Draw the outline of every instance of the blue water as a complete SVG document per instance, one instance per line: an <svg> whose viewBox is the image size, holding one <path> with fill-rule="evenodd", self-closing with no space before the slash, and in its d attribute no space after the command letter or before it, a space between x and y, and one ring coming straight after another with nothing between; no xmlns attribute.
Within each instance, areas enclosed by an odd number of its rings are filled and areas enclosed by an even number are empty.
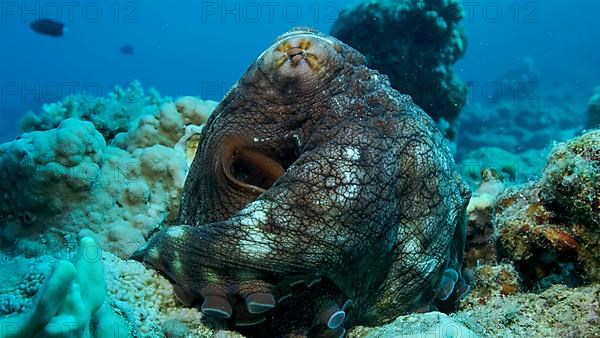
<svg viewBox="0 0 600 338"><path fill-rule="evenodd" d="M307 25L328 32L339 11L353 1L316 2L312 1L266 1L248 2L226 1L119 1L115 2L21 1L2 0L0 36L3 46L0 56L0 80L2 84L0 100L0 141L9 140L18 133L16 122L27 109L37 111L42 103L56 101L74 91L85 89L103 95L115 84L126 84L136 78L146 87L154 87L167 96L196 95L217 101L271 41L279 34L294 26ZM540 85L565 87L584 97L590 97L594 86L600 85L600 22L597 17L600 7L600 2L578 0L569 2L562 0L518 1L464 1L468 13L463 23L469 39L467 54L456 66L456 70L465 81L485 84L512 67L524 57L532 57L540 74ZM28 27L30 22L41 17L55 18L66 23L67 31L64 37L56 38L36 34ZM135 46L135 56L123 56L118 51L124 44ZM475 90L473 98L482 95Z"/></svg>

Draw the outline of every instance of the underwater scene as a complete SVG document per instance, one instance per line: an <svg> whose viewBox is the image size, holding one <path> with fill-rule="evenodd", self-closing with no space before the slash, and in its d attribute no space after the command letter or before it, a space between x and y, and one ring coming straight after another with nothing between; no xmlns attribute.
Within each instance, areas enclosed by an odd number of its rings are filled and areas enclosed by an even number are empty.
<svg viewBox="0 0 600 338"><path fill-rule="evenodd" d="M2 49L0 71L0 338L33 337L139 338L379 337L600 337L600 44L600 1L518 0L183 1L88 1L2 0L0 7Z"/></svg>

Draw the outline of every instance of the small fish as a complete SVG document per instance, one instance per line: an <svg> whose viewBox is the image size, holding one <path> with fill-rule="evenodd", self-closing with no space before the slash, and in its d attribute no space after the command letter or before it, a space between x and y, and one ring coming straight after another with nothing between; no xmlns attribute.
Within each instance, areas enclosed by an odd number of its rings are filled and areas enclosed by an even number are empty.
<svg viewBox="0 0 600 338"><path fill-rule="evenodd" d="M40 34L50 36L59 37L63 36L64 32L64 23L60 22L49 19L41 19L31 22L30 26L34 31Z"/></svg>
<svg viewBox="0 0 600 338"><path fill-rule="evenodd" d="M125 45L120 48L120 52L121 54L131 56L129 55L134 55L135 51L133 46L129 45Z"/></svg>

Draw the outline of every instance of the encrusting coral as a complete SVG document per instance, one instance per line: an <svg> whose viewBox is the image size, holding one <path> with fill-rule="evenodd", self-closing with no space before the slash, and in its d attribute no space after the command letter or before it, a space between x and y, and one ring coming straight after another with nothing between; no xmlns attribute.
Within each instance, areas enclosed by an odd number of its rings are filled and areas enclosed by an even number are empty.
<svg viewBox="0 0 600 338"><path fill-rule="evenodd" d="M106 138L93 123L73 118L62 120L55 129L25 133L14 141L0 145L0 211L3 220L0 229L5 246L9 245L32 256L45 251L55 251L66 246L74 247L73 235L84 229L99 242L102 247L125 258L146 241L144 237L160 225L174 221L179 208L179 198L187 172L190 153L175 147L182 137L194 137L216 104L191 97L184 97L173 101L163 102L158 108L136 106L141 111L131 111L132 120L118 123L119 127L105 129L106 133L111 135L128 125L129 129L115 134L108 144ZM85 118L96 123L108 118L104 111L95 111L95 115L88 113ZM67 99L58 105L82 107L87 105L77 100ZM100 99L109 107L113 107L110 99ZM54 119L42 115L39 119L43 121ZM146 98L139 101L148 102L152 99Z"/></svg>
<svg viewBox="0 0 600 338"><path fill-rule="evenodd" d="M138 263L124 260L116 256L126 257L145 242L145 236L162 224L173 221L178 211L181 191L202 125L217 103L187 96L174 100L160 98L155 91L151 97L140 96L128 103L121 102L123 91L118 88L108 97L85 103L85 95L77 95L47 107L41 116L28 115L23 122L31 131L10 142L0 145L0 247L5 258L4 268L14 272L15 280L3 278L0 293L0 307L10 325L16 317L31 316L30 307L34 303L51 311L50 305L65 295L53 281L69 284L71 267L68 262L58 264L51 275L49 271L56 257L64 257L77 248L77 237L94 238L104 250L102 260L106 262L107 300L98 308L85 330L94 337L111 336L131 336L129 328L123 330L124 320L134 323L141 336L154 336L170 331L182 331L208 336L210 331L199 324L201 316L198 311L178 307L171 288L161 292L165 297L156 296L170 283ZM2 332L7 335L28 336L35 324L15 331L9 326ZM72 311L82 314L76 302L79 296L74 294L67 297ZM117 332L101 331L100 319L112 323ZM84 336L79 325L72 336ZM129 297L147 295L136 302ZM54 335L61 336L64 332L57 330ZM185 148L178 148L177 144L183 142ZM71 317L57 316L70 321ZM92 284L101 285L96 279Z"/></svg>
<svg viewBox="0 0 600 338"><path fill-rule="evenodd" d="M468 234L478 234L474 237L468 237L467 246L467 256L471 266L479 262L491 262L504 259L512 261L520 274L526 288L543 289L553 284L560 283L572 286L600 281L600 208L600 131L591 131L569 141L555 146L549 157L542 175L539 181L509 188L499 194L497 189L489 203L480 203L476 206L479 197L477 193L471 202L472 212L469 217ZM479 235L484 240L477 240Z"/></svg>
<svg viewBox="0 0 600 338"><path fill-rule="evenodd" d="M343 10L331 30L331 34L358 50L366 56L369 67L376 69L390 77L391 86L403 93L411 96L416 103L438 122L447 137L454 138L456 121L467 100L467 88L457 77L453 70L454 63L465 54L466 38L459 24L463 16L463 8L458 0L404 0L400 1L382 0L365 0L348 9Z"/></svg>

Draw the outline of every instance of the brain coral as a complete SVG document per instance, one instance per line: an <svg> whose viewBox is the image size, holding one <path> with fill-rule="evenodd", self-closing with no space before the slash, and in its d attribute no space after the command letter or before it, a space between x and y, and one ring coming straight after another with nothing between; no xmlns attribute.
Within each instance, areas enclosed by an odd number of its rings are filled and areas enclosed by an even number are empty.
<svg viewBox="0 0 600 338"><path fill-rule="evenodd" d="M455 62L464 55L466 47L466 39L459 24L463 16L463 11L459 1L453 0L404 0L400 1L380 0L369 0L360 2L356 6L342 11L332 28L331 34L365 54L369 66L389 76L392 87L403 93L411 95L414 101L437 121L444 120L439 126L447 124L444 128L447 137L454 138L455 128L454 124L466 102L467 96L467 88L457 77L452 69Z"/></svg>

